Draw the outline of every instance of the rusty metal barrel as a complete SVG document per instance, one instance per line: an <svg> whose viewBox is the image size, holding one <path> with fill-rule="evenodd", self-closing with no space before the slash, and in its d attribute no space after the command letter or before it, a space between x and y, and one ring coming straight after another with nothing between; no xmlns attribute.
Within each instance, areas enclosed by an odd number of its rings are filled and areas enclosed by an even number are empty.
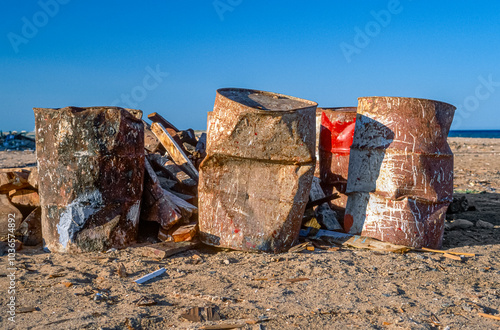
<svg viewBox="0 0 500 330"><path fill-rule="evenodd" d="M357 107L338 107L334 108L317 108L322 110L320 131L319 154L321 185L326 195L338 193L341 197L331 201L337 211L343 213L347 200L345 193L347 182L350 148L353 139Z"/></svg>
<svg viewBox="0 0 500 330"><path fill-rule="evenodd" d="M289 249L298 237L303 214L308 198L315 165L315 112L317 103L289 96L268 92L247 89L225 88L217 91L214 109L211 116L207 139L207 156L200 166L199 195L199 220L200 238L205 244L247 251L281 252Z"/></svg>
<svg viewBox="0 0 500 330"><path fill-rule="evenodd" d="M440 248L442 242L446 209L452 200L453 184L453 155L447 142L447 137L456 107L446 103L425 99L394 97L363 97L358 99L358 113L356 119L354 137L350 152L349 173L346 191L348 195L344 224L351 233L359 234L398 244L416 247Z"/></svg>
<svg viewBox="0 0 500 330"><path fill-rule="evenodd" d="M36 128L36 147L39 176L39 189L42 211L42 235L48 249L53 252L103 251L113 247L118 248L124 247L135 240L137 235L144 176L144 127L142 121L123 108L115 107L66 107L57 109L34 108Z"/></svg>

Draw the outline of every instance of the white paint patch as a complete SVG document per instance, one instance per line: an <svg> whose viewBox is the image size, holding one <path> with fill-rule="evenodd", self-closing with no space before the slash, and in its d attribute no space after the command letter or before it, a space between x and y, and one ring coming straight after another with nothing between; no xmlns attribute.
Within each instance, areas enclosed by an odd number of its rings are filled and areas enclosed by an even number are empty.
<svg viewBox="0 0 500 330"><path fill-rule="evenodd" d="M134 226L136 226L139 220L140 210L140 201L138 201L131 206L127 214L127 220L132 222Z"/></svg>
<svg viewBox="0 0 500 330"><path fill-rule="evenodd" d="M98 212L102 207L103 203L102 196L99 190L95 190L89 193L85 193L79 196L68 205L66 206L66 210L61 214L59 223L56 227L59 234L59 242L65 249L69 241L73 239L74 235L81 230L87 219L92 215Z"/></svg>

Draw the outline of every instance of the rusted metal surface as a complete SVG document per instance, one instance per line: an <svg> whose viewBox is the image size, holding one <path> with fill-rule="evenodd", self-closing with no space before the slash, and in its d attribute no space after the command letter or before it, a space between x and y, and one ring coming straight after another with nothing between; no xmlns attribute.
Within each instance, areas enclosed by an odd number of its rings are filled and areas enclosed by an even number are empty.
<svg viewBox="0 0 500 330"><path fill-rule="evenodd" d="M367 97L359 99L353 144L350 151L349 176L346 191L348 195L344 225L352 233L375 238L394 243L415 247L440 248L442 241L446 209L452 200L453 182L453 155L447 143L447 137L454 113L455 107L446 103L424 99L389 97Z"/></svg>
<svg viewBox="0 0 500 330"><path fill-rule="evenodd" d="M315 124L316 126L316 148L315 150L316 162L314 174L315 177L320 178L320 159L319 155L320 135L321 121L322 113L322 109L318 107L316 110Z"/></svg>
<svg viewBox="0 0 500 330"><path fill-rule="evenodd" d="M137 233L144 176L144 130L143 123L123 108L115 107L91 107L87 108L67 107L59 109L51 109L35 108L37 155L39 175L39 189L42 211L42 228L44 241L51 252L103 251L112 247L120 248L135 240Z"/></svg>
<svg viewBox="0 0 500 330"><path fill-rule="evenodd" d="M345 192L347 182L350 148L353 138L357 107L340 107L336 108L319 108L322 112L321 118L319 151L320 173L320 177L324 191L328 195L335 193L339 194L340 198L333 200L332 204L338 207L337 211L341 213L342 219L347 199Z"/></svg>
<svg viewBox="0 0 500 330"><path fill-rule="evenodd" d="M303 213L307 202L315 165L315 112L317 104L313 102L279 94L245 89L219 89L217 93L213 112L211 113L207 139L207 156L200 166L199 197L199 223L201 240L206 244L250 251L282 252L290 248L298 236Z"/></svg>

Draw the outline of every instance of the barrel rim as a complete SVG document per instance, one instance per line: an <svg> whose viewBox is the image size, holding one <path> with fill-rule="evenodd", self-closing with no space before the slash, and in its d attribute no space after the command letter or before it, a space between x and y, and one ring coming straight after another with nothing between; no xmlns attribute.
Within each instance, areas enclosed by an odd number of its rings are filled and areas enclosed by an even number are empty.
<svg viewBox="0 0 500 330"><path fill-rule="evenodd" d="M364 96L362 97L358 97L357 99L359 103L362 99L390 99L411 100L416 100L423 101L432 102L440 104L451 107L454 110L458 109L453 105L449 103L437 100L431 99L421 98L409 97L389 96Z"/></svg>
<svg viewBox="0 0 500 330"><path fill-rule="evenodd" d="M92 106L88 107L70 106L59 108L44 108L34 107L33 110L35 113L39 111L60 111L58 112L69 111L73 113L73 114L77 114L82 112L95 110L99 109L116 110L124 110L126 114L125 116L129 116L131 120L132 119L138 122L142 122L142 119L139 119L130 113L128 110L137 110L143 112L139 109L126 108L115 106Z"/></svg>
<svg viewBox="0 0 500 330"><path fill-rule="evenodd" d="M322 111L326 111L343 112L349 112L347 113L353 112L357 112L357 106L347 106L345 107L318 107L317 109Z"/></svg>
<svg viewBox="0 0 500 330"><path fill-rule="evenodd" d="M266 91L254 89L241 88L231 87L227 87L225 88L220 88L216 90L216 94L221 97L233 102L240 104L245 107L263 113L292 113L296 111L308 109L312 107L317 108L318 103L313 101L275 92ZM268 110L256 108L252 106L242 103L230 98L220 92L224 92L225 91L244 91L262 94L269 94L281 97L283 97L306 104L306 106L302 107L295 108L290 110Z"/></svg>

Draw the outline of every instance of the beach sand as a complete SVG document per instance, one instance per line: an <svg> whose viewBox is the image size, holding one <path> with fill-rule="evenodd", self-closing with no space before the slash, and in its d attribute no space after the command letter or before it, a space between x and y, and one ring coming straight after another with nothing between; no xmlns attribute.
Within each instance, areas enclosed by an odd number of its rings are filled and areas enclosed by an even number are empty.
<svg viewBox="0 0 500 330"><path fill-rule="evenodd" d="M450 215L450 219L466 219L476 223L480 220L494 224L495 228L470 228L445 230L443 249L476 254L456 261L438 253L411 252L406 254L384 253L346 248L335 251L319 250L274 255L221 250L202 247L175 255L160 261L142 256L133 248L105 253L87 253L73 256L41 252L40 248L25 248L16 254L16 329L134 329L195 328L215 324L234 324L246 329L332 329L348 327L364 329L469 329L491 329L500 327L500 321L485 317L479 313L500 316L500 139L449 138L450 145L455 155L455 197L466 196L471 211ZM5 256L0 259L0 301L3 308L0 318L2 328L12 327L6 307L9 297L8 264ZM35 163L34 152L0 152L0 168L20 167ZM180 316L190 308L214 306L220 314L222 321L190 322ZM167 273L140 286L131 281L160 268L165 267ZM125 278L119 277L116 270L118 264L123 264L128 274ZM150 306L138 306L141 299L156 303ZM36 308L36 311L22 313L23 309ZM300 277L301 281L286 281Z"/></svg>

